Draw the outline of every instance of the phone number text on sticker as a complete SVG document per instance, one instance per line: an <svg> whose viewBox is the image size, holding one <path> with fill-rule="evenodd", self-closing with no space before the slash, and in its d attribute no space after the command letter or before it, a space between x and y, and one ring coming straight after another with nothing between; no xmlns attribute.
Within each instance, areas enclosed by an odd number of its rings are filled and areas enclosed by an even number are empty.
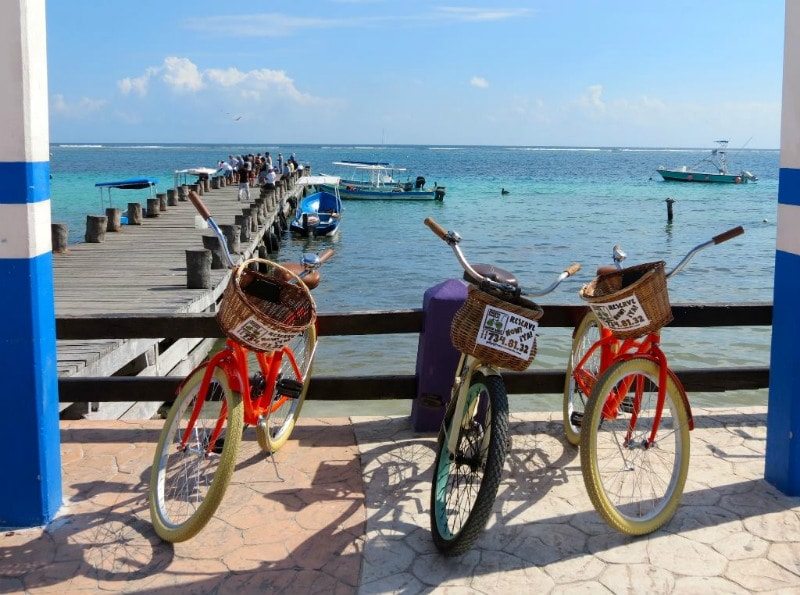
<svg viewBox="0 0 800 595"><path fill-rule="evenodd" d="M590 307L601 323L603 325L612 330L629 330L641 328L650 324L650 320L647 316L638 299L634 294L630 296L617 301L600 304L590 304Z"/></svg>
<svg viewBox="0 0 800 595"><path fill-rule="evenodd" d="M485 346L511 355L527 361L532 355L538 326L537 322L506 310L487 305L484 310L483 316L476 339L476 344Z"/></svg>

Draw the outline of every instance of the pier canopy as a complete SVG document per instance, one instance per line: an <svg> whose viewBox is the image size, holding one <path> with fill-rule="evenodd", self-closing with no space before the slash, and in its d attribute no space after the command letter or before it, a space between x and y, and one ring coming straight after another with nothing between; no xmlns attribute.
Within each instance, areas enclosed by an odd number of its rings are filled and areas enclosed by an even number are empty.
<svg viewBox="0 0 800 595"><path fill-rule="evenodd" d="M95 184L95 187L102 188L131 189L141 189L153 187L158 184L158 178L131 178L125 180L105 182L99 182Z"/></svg>

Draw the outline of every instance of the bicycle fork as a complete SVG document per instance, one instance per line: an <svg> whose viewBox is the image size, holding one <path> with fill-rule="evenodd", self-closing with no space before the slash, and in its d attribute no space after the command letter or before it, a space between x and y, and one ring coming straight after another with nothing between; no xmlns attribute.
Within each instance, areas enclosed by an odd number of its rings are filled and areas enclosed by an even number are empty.
<svg viewBox="0 0 800 595"><path fill-rule="evenodd" d="M457 368L457 372L451 392L451 399L456 399L453 415L449 425L444 425L445 438L449 455L452 461L457 455L459 439L462 430L467 430L469 421L473 419L480 403L479 398L468 401L471 377L479 370L484 376L496 376L500 377L500 373L492 367L483 363L471 355L462 354ZM486 431L482 437L481 446L479 452L483 458L488 451L490 432ZM485 464L485 460L480 460L481 467Z"/></svg>

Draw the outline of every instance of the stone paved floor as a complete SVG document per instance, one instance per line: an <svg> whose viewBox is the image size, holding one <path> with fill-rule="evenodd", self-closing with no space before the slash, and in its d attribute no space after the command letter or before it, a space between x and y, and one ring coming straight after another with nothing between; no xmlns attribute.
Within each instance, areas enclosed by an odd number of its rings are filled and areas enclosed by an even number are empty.
<svg viewBox="0 0 800 595"><path fill-rule="evenodd" d="M429 484L435 441L431 435L414 435L406 418L305 419L275 460L262 457L252 435L246 435L235 476L215 519L193 540L173 546L161 543L150 527L145 488L160 422L63 422L62 431L65 507L48 529L8 532L0 538L0 592L89 592L112 591L156 593L260 592L323 593L534 592L574 593L625 592L800 592L800 499L785 497L762 481L765 421L763 410L726 410L694 411L698 428L692 433L692 461L683 505L666 529L641 539L624 538L606 527L593 511L583 486L577 452L561 439L560 416L529 414L512 416L512 447L492 521L472 551L456 559L444 559L433 549L428 530Z"/></svg>
<svg viewBox="0 0 800 595"><path fill-rule="evenodd" d="M407 419L359 419L355 426L364 470L367 504L367 530L360 593L484 592L623 593L742 593L757 591L800 593L800 498L786 498L764 481L765 410L717 410L694 410L697 428L692 434L691 466L682 506L664 530L642 538L626 538L607 527L596 515L583 486L578 452L563 440L559 413L512 415L512 447L491 521L473 550L457 559L442 558L430 542L428 515L434 440L411 433Z"/></svg>
<svg viewBox="0 0 800 595"><path fill-rule="evenodd" d="M146 497L149 470L161 422L62 422L62 442L65 506L47 530L19 531L0 537L0 592L66 593L112 591L159 593L302 592L353 593L358 584L365 527L363 484L352 428L346 419L332 420L304 420L274 462L262 455L253 434L247 434L240 450L237 469L216 516L196 538L173 546L161 542L151 528Z"/></svg>

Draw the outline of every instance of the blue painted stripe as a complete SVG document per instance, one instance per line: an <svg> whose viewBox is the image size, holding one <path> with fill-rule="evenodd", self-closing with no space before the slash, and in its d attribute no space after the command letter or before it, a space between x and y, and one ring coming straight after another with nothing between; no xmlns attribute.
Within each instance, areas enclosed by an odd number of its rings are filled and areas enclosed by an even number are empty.
<svg viewBox="0 0 800 595"><path fill-rule="evenodd" d="M0 180L3 180L4 187L0 191L0 204L20 204L36 202L47 200L50 195L50 186L49 182L50 170L49 160L44 162L0 162Z"/></svg>
<svg viewBox="0 0 800 595"><path fill-rule="evenodd" d="M0 432L7 447L0 449L0 467L7 477L14 479L13 489L0 489L0 527L40 526L52 520L61 503L61 467L58 416L57 368L53 295L52 255L47 253L31 259L0 259L0 312L4 312L3 323L0 327L0 359L3 370L3 380L0 392Z"/></svg>
<svg viewBox="0 0 800 595"><path fill-rule="evenodd" d="M800 403L796 398L800 381L800 311L796 297L800 291L800 256L777 250L776 257L769 396L767 422L767 441L765 478L786 494L794 496L800 495Z"/></svg>
<svg viewBox="0 0 800 595"><path fill-rule="evenodd" d="M800 206L800 169L788 168L781 168L779 172L779 185L778 202L782 204L796 205Z"/></svg>

